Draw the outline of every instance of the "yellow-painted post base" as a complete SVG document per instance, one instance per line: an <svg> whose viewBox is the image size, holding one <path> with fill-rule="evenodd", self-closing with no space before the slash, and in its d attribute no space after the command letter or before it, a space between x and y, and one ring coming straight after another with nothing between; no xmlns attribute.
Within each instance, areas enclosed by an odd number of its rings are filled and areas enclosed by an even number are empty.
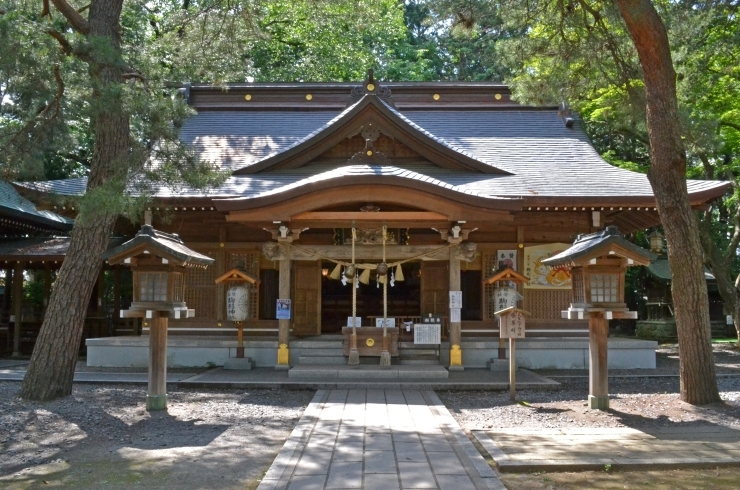
<svg viewBox="0 0 740 490"><path fill-rule="evenodd" d="M286 370L290 369L289 360L289 350L288 345L283 343L279 345L277 356L277 361L276 370Z"/></svg>
<svg viewBox="0 0 740 490"><path fill-rule="evenodd" d="M450 365L448 369L450 371L463 371L464 369L462 362L462 352L460 346L456 344L451 346L450 353Z"/></svg>

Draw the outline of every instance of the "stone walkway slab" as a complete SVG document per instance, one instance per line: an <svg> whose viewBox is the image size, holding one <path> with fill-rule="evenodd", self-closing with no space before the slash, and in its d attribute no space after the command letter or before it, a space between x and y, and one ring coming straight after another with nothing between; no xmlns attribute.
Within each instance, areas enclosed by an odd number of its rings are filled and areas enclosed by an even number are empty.
<svg viewBox="0 0 740 490"><path fill-rule="evenodd" d="M257 490L332 489L400 489L501 490L505 487L432 390L371 390L365 389L343 390L336 389L318 391L263 479Z"/></svg>
<svg viewBox="0 0 740 490"><path fill-rule="evenodd" d="M472 431L475 437L496 463L501 472L598 470L609 464L613 468L640 469L712 468L718 466L740 466L740 432L727 427L707 425L689 425L677 424L676 427L643 429L621 428L526 429L504 429Z"/></svg>

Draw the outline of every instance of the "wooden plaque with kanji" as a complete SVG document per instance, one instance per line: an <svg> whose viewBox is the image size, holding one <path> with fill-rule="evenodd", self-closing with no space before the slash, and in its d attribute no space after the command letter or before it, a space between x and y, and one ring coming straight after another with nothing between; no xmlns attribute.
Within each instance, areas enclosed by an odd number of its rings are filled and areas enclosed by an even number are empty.
<svg viewBox="0 0 740 490"><path fill-rule="evenodd" d="M500 316L500 338L525 338L525 314L520 310L514 308Z"/></svg>

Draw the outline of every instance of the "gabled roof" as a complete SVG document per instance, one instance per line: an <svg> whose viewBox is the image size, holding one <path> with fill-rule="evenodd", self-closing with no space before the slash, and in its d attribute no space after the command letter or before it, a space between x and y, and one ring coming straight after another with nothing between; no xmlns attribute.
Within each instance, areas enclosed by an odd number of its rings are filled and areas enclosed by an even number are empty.
<svg viewBox="0 0 740 490"><path fill-rule="evenodd" d="M155 230L151 225L143 225L134 238L102 254L102 258L111 264L122 263L127 258L146 253L162 257L167 259L176 265L188 267L200 267L205 268L216 260L187 248L178 235Z"/></svg>
<svg viewBox="0 0 740 490"><path fill-rule="evenodd" d="M541 262L548 266L573 266L600 255L613 254L635 260L634 265L646 265L656 258L655 254L624 239L618 229L614 226L609 226L601 231L586 235L579 235L571 247L554 256L545 259Z"/></svg>
<svg viewBox="0 0 740 490"><path fill-rule="evenodd" d="M438 137L411 121L374 94L367 94L326 123L292 144L268 155L254 163L234 171L234 175L252 174L271 170L300 167L349 136L357 134L369 125L373 125L382 133L389 135L410 147L424 157L443 168L488 173L507 173Z"/></svg>

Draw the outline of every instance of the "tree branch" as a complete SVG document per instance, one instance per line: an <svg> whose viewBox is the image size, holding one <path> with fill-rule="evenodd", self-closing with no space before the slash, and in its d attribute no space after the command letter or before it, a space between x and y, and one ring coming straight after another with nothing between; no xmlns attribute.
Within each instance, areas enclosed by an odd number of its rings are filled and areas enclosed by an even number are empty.
<svg viewBox="0 0 740 490"><path fill-rule="evenodd" d="M720 121L719 124L721 126L726 126L734 129L738 131L740 131L740 125L738 124L725 121Z"/></svg>
<svg viewBox="0 0 740 490"><path fill-rule="evenodd" d="M89 34L89 26L87 20L65 0L50 0L56 8L65 18L74 29L83 34Z"/></svg>
<svg viewBox="0 0 740 490"><path fill-rule="evenodd" d="M41 18L51 15L50 8L49 0L43 0L43 4L42 11L40 15Z"/></svg>

